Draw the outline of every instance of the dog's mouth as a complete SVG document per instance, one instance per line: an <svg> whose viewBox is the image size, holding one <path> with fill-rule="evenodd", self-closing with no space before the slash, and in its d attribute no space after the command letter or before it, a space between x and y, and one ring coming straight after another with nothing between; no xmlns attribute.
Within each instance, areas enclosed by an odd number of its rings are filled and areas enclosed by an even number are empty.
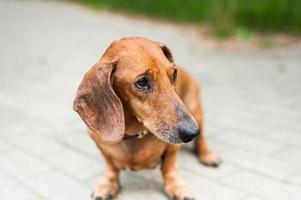
<svg viewBox="0 0 301 200"><path fill-rule="evenodd" d="M153 134L161 140L168 143L173 144L181 144L185 143L179 136L177 133L169 134L157 134L155 133Z"/></svg>
<svg viewBox="0 0 301 200"><path fill-rule="evenodd" d="M143 122L143 124L146 130L154 135L159 139L167 143L174 144L179 144L184 143L182 139L180 137L177 131L176 132L176 127L168 126L160 125L162 126L151 126L154 124L150 124L146 122Z"/></svg>

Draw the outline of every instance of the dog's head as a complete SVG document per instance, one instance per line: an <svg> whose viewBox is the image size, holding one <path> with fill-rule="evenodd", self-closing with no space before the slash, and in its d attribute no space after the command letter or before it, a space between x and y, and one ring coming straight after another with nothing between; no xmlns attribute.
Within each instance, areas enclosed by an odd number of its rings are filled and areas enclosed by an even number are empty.
<svg viewBox="0 0 301 200"><path fill-rule="evenodd" d="M166 142L176 144L190 141L199 134L199 129L195 121L191 115L187 110L175 91L175 87L177 76L177 66L174 64L172 55L169 49L163 44L142 38L124 38L111 44L102 57L85 75L82 82L79 87L77 95L74 102L74 109L92 131L98 134L103 141L111 143L117 143L121 141L124 136L126 126L130 123L124 118L131 115L147 129L160 139Z"/></svg>

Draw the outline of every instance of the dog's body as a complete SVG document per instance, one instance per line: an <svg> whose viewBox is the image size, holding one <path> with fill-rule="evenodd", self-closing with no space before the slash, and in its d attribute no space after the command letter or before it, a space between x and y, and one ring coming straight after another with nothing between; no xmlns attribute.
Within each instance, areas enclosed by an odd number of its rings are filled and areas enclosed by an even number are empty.
<svg viewBox="0 0 301 200"><path fill-rule="evenodd" d="M188 199L192 196L179 176L176 165L176 158L180 143L191 141L196 136L195 149L201 162L207 165L214 166L219 165L219 159L209 148L204 137L203 124L203 114L199 98L199 89L197 83L185 71L174 64L172 55L169 49L162 44L145 39L137 38L126 38L112 43L98 63L87 72L80 87L73 107L80 115L87 125L89 133L104 156L106 163L106 173L104 178L94 190L93 199L108 199L117 195L119 188L118 174L121 169L136 170L154 168L162 161L161 171L164 179L165 189L170 198L179 199Z"/></svg>

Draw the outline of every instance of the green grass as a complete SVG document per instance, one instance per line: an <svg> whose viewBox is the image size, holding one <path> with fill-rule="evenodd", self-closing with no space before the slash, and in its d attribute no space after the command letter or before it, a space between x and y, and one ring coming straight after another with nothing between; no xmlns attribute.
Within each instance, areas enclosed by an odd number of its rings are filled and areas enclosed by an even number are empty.
<svg viewBox="0 0 301 200"><path fill-rule="evenodd" d="M226 37L232 35L242 34L246 36L250 35L250 31L271 32L283 32L301 35L301 0L71 0L90 5L95 8L101 8L115 10L163 19L181 22L198 24L205 23L211 25L215 34L222 37Z"/></svg>

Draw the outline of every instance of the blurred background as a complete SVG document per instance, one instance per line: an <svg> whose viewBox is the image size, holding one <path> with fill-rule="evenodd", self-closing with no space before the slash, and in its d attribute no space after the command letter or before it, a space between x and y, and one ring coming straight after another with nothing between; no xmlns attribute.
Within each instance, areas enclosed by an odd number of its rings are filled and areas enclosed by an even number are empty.
<svg viewBox="0 0 301 200"><path fill-rule="evenodd" d="M301 42L301 1L293 0L263 0L243 1L235 0L171 1L147 0L143 1L133 0L103 0L36 1L0 0L0 200L20 199L55 200L73 199L77 200L90 199L92 188L96 185L104 170L103 158L88 135L84 124L72 109L73 100L83 75L99 58L112 41L127 36L141 36L164 43L171 49L176 63L182 66L194 76L202 87L202 102L205 108L206 124L206 133L210 146L219 153L224 162L220 168L214 169L201 166L192 152L191 145L185 145L177 159L181 175L190 187L196 199L209 200L299 200L301 196ZM122 172L121 177L122 190L117 199L131 199L162 200L167 198L164 193L159 168L150 171L134 172Z"/></svg>
<svg viewBox="0 0 301 200"><path fill-rule="evenodd" d="M71 1L80 2L89 6L95 9L108 9L112 11L121 11L125 13L138 14L144 16L150 16L154 18L168 20L176 22L199 24L208 24L213 31L213 33L220 37L224 37L237 34L240 36L247 36L251 30L255 30L263 32L284 32L296 34L301 34L301 2L297 0L256 0L252 1L230 0L188 0L184 1L180 0L167 0L163 1L159 0L146 0L142 1L136 0L130 0L126 1L120 0L69 0Z"/></svg>

